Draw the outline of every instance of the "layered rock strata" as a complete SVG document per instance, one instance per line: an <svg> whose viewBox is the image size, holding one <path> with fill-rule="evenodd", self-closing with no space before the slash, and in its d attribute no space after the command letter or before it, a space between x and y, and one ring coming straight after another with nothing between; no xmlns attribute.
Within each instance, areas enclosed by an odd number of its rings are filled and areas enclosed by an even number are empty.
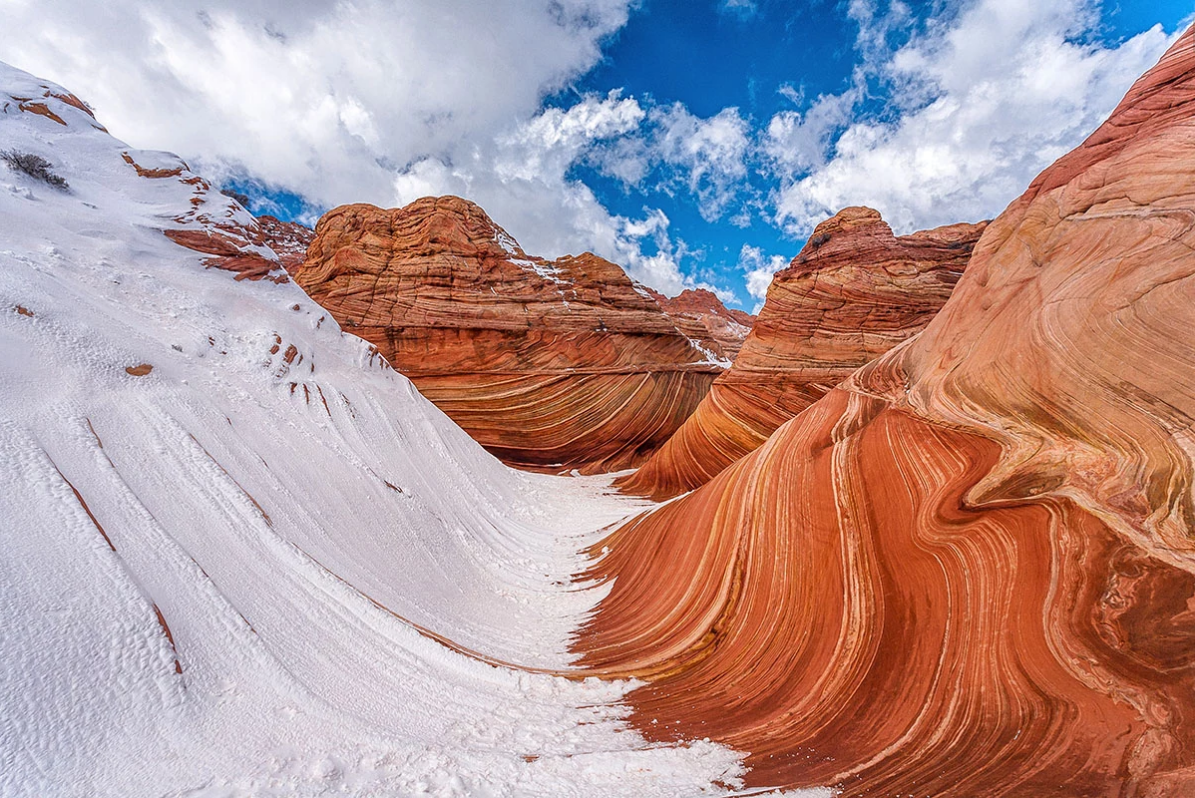
<svg viewBox="0 0 1195 798"><path fill-rule="evenodd" d="M677 296L670 298L653 290L649 289L651 295L682 333L710 351L715 357L730 362L736 358L755 321L754 316L738 309L726 308L713 292L703 289L686 289Z"/></svg>
<svg viewBox="0 0 1195 798"><path fill-rule="evenodd" d="M511 465L539 470L601 472L635 466L671 436L700 401L723 366L681 332L650 295L616 265L590 254L550 261L529 256L476 205L455 197L425 198L396 211L358 204L334 209L320 220L305 263L294 279L346 329L369 341L429 399L491 452Z"/></svg>
<svg viewBox="0 0 1195 798"><path fill-rule="evenodd" d="M819 225L790 266L775 275L762 310L731 369L715 380L710 392L677 434L636 473L620 481L623 489L662 500L696 488L760 445L782 424L815 402L857 369L925 328L949 297L987 223L957 224L897 237L874 209L852 206Z"/></svg>
<svg viewBox="0 0 1195 798"><path fill-rule="evenodd" d="M631 695L634 725L652 740L704 736L749 752L750 782L759 785L837 785L844 796L1195 796L1195 508L1192 497L1195 402L1195 66L1195 28L1129 91L1106 125L1043 173L985 232L951 299L922 333L865 367L777 431L766 444L694 492L622 528L597 549L610 551L593 573L614 583L577 647L593 673L645 678L648 684Z"/></svg>

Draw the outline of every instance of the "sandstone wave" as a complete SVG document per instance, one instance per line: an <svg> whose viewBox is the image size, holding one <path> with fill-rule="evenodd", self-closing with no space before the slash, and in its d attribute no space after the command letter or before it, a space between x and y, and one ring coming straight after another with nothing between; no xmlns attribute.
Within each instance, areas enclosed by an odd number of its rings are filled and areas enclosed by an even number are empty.
<svg viewBox="0 0 1195 798"><path fill-rule="evenodd" d="M550 261L530 256L476 205L456 197L426 198L394 211L358 204L332 210L321 219L306 262L295 274L295 280L348 330L369 341L428 398L487 449L512 466L557 472L578 469L588 473L617 470L636 465L662 445L692 412L724 366L716 357L678 330L653 297L614 264L589 253Z"/></svg>
<svg viewBox="0 0 1195 798"><path fill-rule="evenodd" d="M924 332L873 362L779 429L766 444L696 491L622 528L594 551L609 551L594 575L617 579L577 647L595 673L643 676L649 683L631 695L635 727L657 740L701 734L749 752L750 781L758 785L837 784L845 796L1190 796L1195 792L1195 520L1192 510L1195 320L1195 28L1131 89L1111 118L1080 147L1051 166L987 229L952 297Z"/></svg>
<svg viewBox="0 0 1195 798"><path fill-rule="evenodd" d="M732 368L715 381L710 392L676 434L639 471L619 483L626 491L666 499L700 486L734 462L760 446L782 424L809 406L857 369L922 330L948 299L987 223L952 225L897 238L875 210L852 206L819 225L791 265L774 276L765 303Z"/></svg>

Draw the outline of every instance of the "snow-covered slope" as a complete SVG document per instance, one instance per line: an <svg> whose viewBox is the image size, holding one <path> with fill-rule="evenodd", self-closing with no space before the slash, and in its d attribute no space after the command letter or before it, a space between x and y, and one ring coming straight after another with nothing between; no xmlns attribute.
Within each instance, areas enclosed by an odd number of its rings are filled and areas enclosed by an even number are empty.
<svg viewBox="0 0 1195 798"><path fill-rule="evenodd" d="M5 796L578 795L696 795L741 772L735 753L709 743L650 749L620 722L625 684L561 678L569 635L600 596L569 579L581 567L575 552L640 505L608 493L602 481L536 476L506 469L459 430L361 341L345 333L293 283L237 281L162 235L167 227L256 224L234 201L215 196L197 202L195 177L172 156L128 151L60 88L0 65L0 148L42 155L71 186L63 192L0 164L0 707L0 794Z"/></svg>

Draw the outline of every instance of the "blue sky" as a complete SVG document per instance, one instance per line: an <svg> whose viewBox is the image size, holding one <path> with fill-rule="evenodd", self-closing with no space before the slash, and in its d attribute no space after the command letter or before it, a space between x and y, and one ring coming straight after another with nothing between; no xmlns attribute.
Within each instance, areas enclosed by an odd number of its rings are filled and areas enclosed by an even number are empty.
<svg viewBox="0 0 1195 798"><path fill-rule="evenodd" d="M605 47L605 59L571 89L549 100L550 104L567 104L575 93L604 92L612 88L662 104L680 102L697 116L713 116L723 108L736 107L756 130L781 111L807 109L810 98L842 92L849 87L859 58L854 44L859 26L846 15L845 3L825 0L799 4L763 1L727 8L725 3L696 3L683 0L646 0ZM593 188L606 206L617 213L635 216L645 204L662 209L669 216L674 236L692 247L691 268L709 281L729 286L748 310L753 306L742 269L737 268L744 243L788 259L798 251L806 236L786 231L771 221L766 196L774 181L752 169L731 210L714 220L704 219L690 197L647 183L644 190L632 190L582 164L574 173ZM1170 33L1192 13L1192 4L1175 0L1102 3L1100 22L1078 38L1111 48L1159 23ZM868 83L872 95L860 103L853 118L884 117L890 88L875 80ZM915 26L941 10L941 2L909 3ZM908 39L908 29L894 31L890 43L896 47ZM740 207L749 210L750 224L731 220Z"/></svg>
<svg viewBox="0 0 1195 798"><path fill-rule="evenodd" d="M176 151L218 181L253 195L256 208L311 222L324 209L355 200L395 207L427 194L456 193L477 201L531 253L550 257L589 249L624 265L633 276L670 294L698 284L716 289L728 303L752 310L761 301L771 274L794 256L813 225L847 204L877 207L898 232L996 215L1048 163L1075 145L1102 121L1134 79L1154 62L1193 12L1193 3L1174 0L557 0L340 0L201 0L186 4L150 4L140 0L49 0L0 4L0 27L21 33L0 41L0 60L65 85L89 101L112 132L137 147Z"/></svg>

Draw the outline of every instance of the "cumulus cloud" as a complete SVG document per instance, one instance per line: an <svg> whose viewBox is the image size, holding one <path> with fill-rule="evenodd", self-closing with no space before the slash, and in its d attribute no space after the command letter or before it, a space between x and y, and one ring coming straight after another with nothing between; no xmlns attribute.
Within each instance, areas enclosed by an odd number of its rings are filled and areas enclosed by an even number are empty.
<svg viewBox="0 0 1195 798"><path fill-rule="evenodd" d="M656 142L660 159L666 164L679 168L678 173L690 192L698 201L699 212L706 221L712 221L720 217L736 195L747 173L746 158L749 146L749 127L736 108L726 108L708 119L701 119L693 115L682 105L678 103L656 111L652 117L659 130Z"/></svg>
<svg viewBox="0 0 1195 798"><path fill-rule="evenodd" d="M115 134L139 146L162 147L248 167L261 179L290 188L326 206L352 200L388 202L393 168L442 151L457 141L488 136L514 118L535 114L544 95L561 87L596 64L602 40L626 22L628 0L444 0L434 3L392 3L379 0L344 0L335 4L305 0L208 0L202 4L178 3L148 4L134 0L42 0L0 4L0 24L22 35L5 37L0 58L67 86L88 99Z"/></svg>
<svg viewBox="0 0 1195 798"><path fill-rule="evenodd" d="M1095 43L1091 34L1099 23L1098 8L1089 0L977 0L942 18L934 19L895 51L883 51L882 40L889 30L907 22L903 7L879 20L874 0L852 0L849 13L864 25L875 24L881 31L860 34L861 51L888 85L896 115L893 121L858 119L843 127L842 118L855 114L858 84L841 96L818 99L825 107L801 116L779 114L770 121L765 147L772 162L793 172L776 194L776 219L795 235L805 235L821 220L847 205L864 204L878 208L899 233L962 219L979 219L997 214L1045 166L1075 146L1105 118L1137 76L1150 67L1173 39L1158 25L1113 47Z"/></svg>
<svg viewBox="0 0 1195 798"><path fill-rule="evenodd" d="M670 235L667 215L647 206L637 219L612 214L570 170L587 164L631 187L660 186L693 194L707 219L721 214L733 192L729 184L745 175L746 124L733 109L703 121L679 106L647 107L618 93L580 97L567 108L543 107L544 98L569 85L598 62L603 41L624 25L634 0L444 0L433 3L396 3L379 0L207 0L200 4L148 4L135 0L8 0L0 4L0 27L23 32L0 43L0 59L63 84L89 101L114 134L137 146L170 149L197 160L204 171L218 180L239 174L300 195L318 207L363 201L398 206L422 196L455 192L478 202L528 250L548 257L589 249L626 266L635 277L669 294L698 284L682 270L688 250Z"/></svg>
<svg viewBox="0 0 1195 798"><path fill-rule="evenodd" d="M757 314L762 308L767 292L775 273L787 267L790 262L782 255L766 256L761 248L744 244L739 254L738 267L744 273L747 290L756 303L752 312Z"/></svg>

